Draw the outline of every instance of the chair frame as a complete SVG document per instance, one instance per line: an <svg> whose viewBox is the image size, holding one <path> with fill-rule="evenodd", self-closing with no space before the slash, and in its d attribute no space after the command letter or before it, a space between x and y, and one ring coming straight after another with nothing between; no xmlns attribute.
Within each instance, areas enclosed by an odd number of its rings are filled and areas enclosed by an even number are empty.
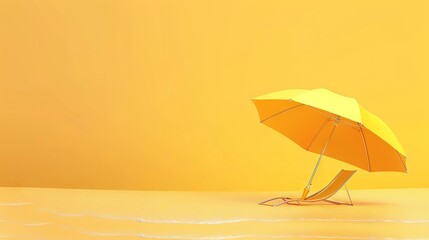
<svg viewBox="0 0 429 240"><path fill-rule="evenodd" d="M324 201L325 202L337 205L344 205L353 206L353 203L350 194L346 185L347 181L356 173L356 169L351 176L334 192L328 196L320 199L312 200L306 200L311 197L316 196L321 193L331 185L337 179L341 172L337 174L335 178L325 187L319 191L304 199L299 198L279 197L273 198L259 203L259 205L271 206L272 207L277 207L284 204L293 205L297 205L302 206L303 204L301 203L311 203ZM349 200L349 202L345 202L329 200L329 198L336 194L342 187L344 187L347 193ZM280 199L283 201L277 204L269 204L269 202ZM341 170L342 171L345 169Z"/></svg>

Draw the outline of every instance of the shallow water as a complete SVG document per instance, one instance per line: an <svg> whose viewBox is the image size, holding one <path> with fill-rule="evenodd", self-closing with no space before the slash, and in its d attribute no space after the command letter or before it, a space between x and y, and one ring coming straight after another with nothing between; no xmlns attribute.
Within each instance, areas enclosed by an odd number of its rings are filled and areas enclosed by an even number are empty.
<svg viewBox="0 0 429 240"><path fill-rule="evenodd" d="M429 189L361 190L350 191L356 206L341 206L324 204L308 206L283 206L275 208L257 205L262 200L281 195L280 193L254 192L171 192L96 190L17 188L0 188L0 239L33 239L37 240L66 239L191 239L199 240L234 239L429 239ZM338 200L346 200L345 195L340 193L336 196ZM296 196L300 193L289 192L287 196Z"/></svg>

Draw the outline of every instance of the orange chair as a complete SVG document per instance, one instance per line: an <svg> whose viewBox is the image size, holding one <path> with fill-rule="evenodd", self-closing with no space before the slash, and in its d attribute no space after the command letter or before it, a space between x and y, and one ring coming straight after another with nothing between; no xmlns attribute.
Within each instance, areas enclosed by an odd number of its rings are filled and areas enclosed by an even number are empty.
<svg viewBox="0 0 429 240"><path fill-rule="evenodd" d="M352 177L356 170L352 171L342 169L337 175L327 186L318 192L310 196L303 199L299 198L279 197L270 199L263 202L259 203L261 205L272 206L276 207L284 204L301 205L303 203L318 202L322 201L334 204L343 205L353 205L350 195L346 186L346 182ZM347 192L350 202L348 203L329 200L329 198L338 192L343 186ZM282 202L274 205L267 203L281 198Z"/></svg>

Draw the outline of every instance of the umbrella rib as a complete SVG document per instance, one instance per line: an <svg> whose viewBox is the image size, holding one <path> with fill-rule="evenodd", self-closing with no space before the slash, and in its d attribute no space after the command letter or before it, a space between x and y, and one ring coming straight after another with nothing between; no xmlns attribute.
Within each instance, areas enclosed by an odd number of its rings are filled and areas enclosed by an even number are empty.
<svg viewBox="0 0 429 240"><path fill-rule="evenodd" d="M313 143L314 141L317 137L326 124L326 123L332 118L328 117L325 122L324 122L320 128L317 132L315 136L313 138L309 145L308 145L306 149L308 152L308 150Z"/></svg>
<svg viewBox="0 0 429 240"><path fill-rule="evenodd" d="M271 118L285 112L296 108L304 105L305 104L300 104L292 107L281 111L261 121L261 123L262 123Z"/></svg>
<svg viewBox="0 0 429 240"><path fill-rule="evenodd" d="M396 153L397 151L398 157L399 157L404 168L407 173L408 171L406 167L404 162L403 161L401 156L397 150L395 148Z"/></svg>
<svg viewBox="0 0 429 240"><path fill-rule="evenodd" d="M365 137L363 133L363 131L361 127L361 124L359 123L357 123L359 127L362 138L365 148L366 155L368 163L369 169L370 172L371 170L371 166L369 156L367 145Z"/></svg>
<svg viewBox="0 0 429 240"><path fill-rule="evenodd" d="M306 105L309 107L315 110L321 114L331 119L332 120L334 120L338 118L340 116L333 113L329 114L328 114L317 108L309 105ZM338 122L352 127L353 127L357 126L356 125L343 121Z"/></svg>

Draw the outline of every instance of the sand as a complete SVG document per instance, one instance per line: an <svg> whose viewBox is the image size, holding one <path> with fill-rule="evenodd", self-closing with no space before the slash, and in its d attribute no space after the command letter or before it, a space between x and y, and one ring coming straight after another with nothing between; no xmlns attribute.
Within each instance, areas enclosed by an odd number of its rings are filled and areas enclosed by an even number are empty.
<svg viewBox="0 0 429 240"><path fill-rule="evenodd" d="M58 240L123 239L249 239L429 239L429 189L350 190L355 206L342 206L321 204L308 206L293 206L287 205L275 208L257 205L260 201L280 195L299 196L299 192L172 192L150 191L87 190L65 189L20 188L0 188L0 239ZM336 200L347 200L346 192L341 192L336 196Z"/></svg>

